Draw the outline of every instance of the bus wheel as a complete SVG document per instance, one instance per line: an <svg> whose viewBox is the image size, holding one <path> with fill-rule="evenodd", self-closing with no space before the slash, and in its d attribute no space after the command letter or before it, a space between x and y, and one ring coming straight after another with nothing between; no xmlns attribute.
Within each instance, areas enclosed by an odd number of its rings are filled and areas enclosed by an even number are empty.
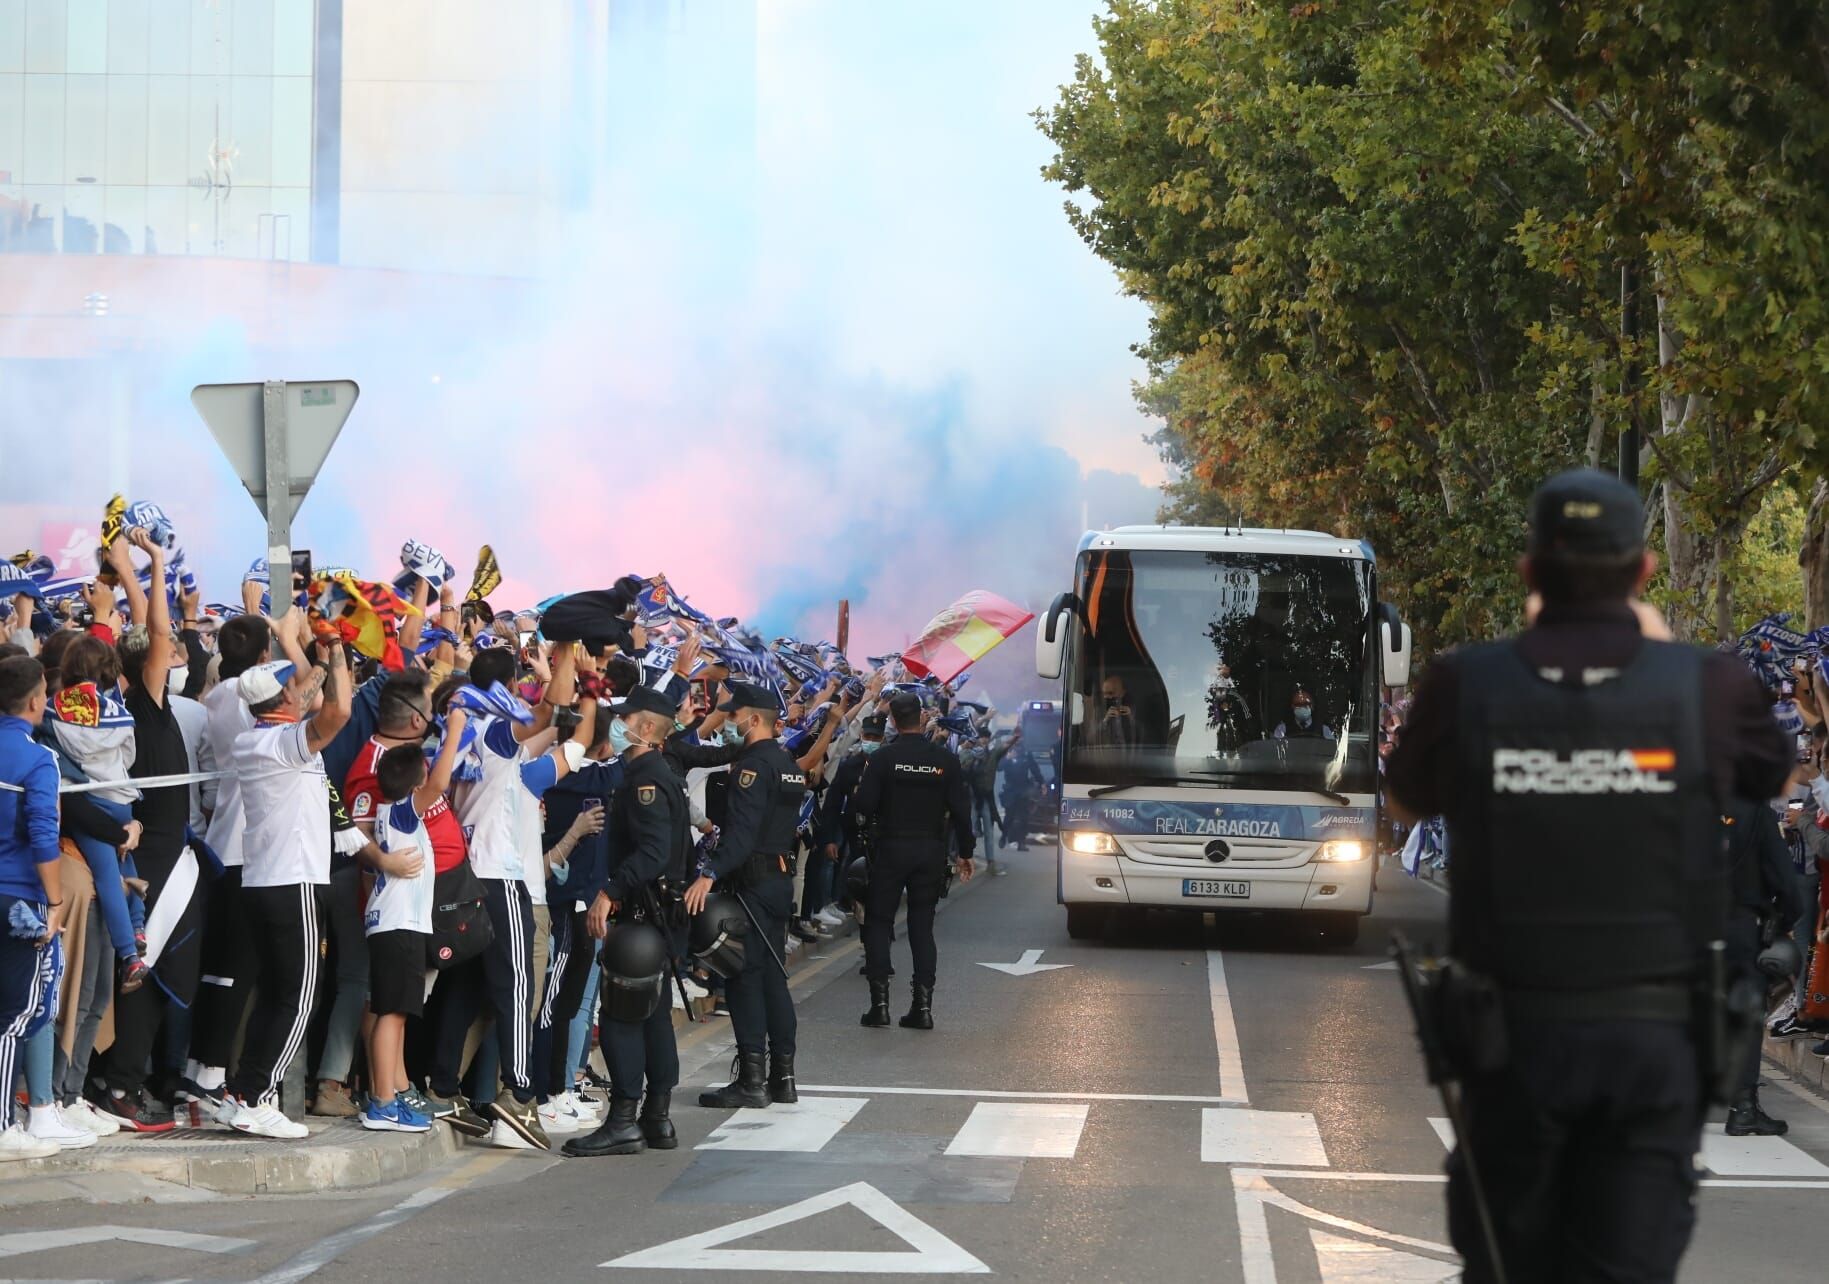
<svg viewBox="0 0 1829 1284"><path fill-rule="evenodd" d="M1324 943L1345 949L1352 946L1358 941L1362 916L1354 912L1324 911L1315 913L1311 921L1314 928L1321 936Z"/></svg>
<svg viewBox="0 0 1829 1284"><path fill-rule="evenodd" d="M1105 906L1071 905L1066 906L1068 936L1075 940L1097 939L1102 936L1106 925L1108 912Z"/></svg>

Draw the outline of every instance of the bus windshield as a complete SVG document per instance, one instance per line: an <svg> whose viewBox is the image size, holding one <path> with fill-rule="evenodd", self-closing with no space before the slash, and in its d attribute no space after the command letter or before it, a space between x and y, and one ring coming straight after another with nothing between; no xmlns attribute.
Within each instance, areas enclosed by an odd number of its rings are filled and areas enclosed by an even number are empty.
<svg viewBox="0 0 1829 1284"><path fill-rule="evenodd" d="M1064 778L1071 783L1117 784L1169 780L1237 788L1369 792L1375 781L1373 678L1368 661L1372 634L1371 564L1348 558L1241 552L1097 549L1082 556L1077 590L1082 607L1069 672Z"/></svg>

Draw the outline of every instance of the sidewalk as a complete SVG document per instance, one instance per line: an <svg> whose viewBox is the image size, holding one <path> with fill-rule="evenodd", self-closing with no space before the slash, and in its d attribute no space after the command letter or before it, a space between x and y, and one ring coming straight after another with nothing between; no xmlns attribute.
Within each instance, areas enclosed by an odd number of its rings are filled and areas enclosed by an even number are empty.
<svg viewBox="0 0 1829 1284"><path fill-rule="evenodd" d="M120 1134L100 1139L95 1146L46 1159L0 1164L0 1190L22 1182L48 1183L95 1174L130 1175L180 1187L228 1195L298 1194L370 1187L416 1176L452 1158L463 1149L463 1140L443 1124L424 1134L371 1132L354 1120L305 1119L312 1135L303 1141L291 1142L247 1137L220 1127L183 1128L161 1135ZM787 961L790 978L813 963L815 949L797 949ZM857 935L857 923L849 917L829 938L834 941ZM686 1014L676 1003L672 1014L676 1031L687 1028ZM711 999L694 1001L696 1015L709 1015Z"/></svg>
<svg viewBox="0 0 1829 1284"><path fill-rule="evenodd" d="M1796 1084L1821 1096L1829 1097L1829 1058L1814 1055L1810 1050L1821 1036L1812 1036L1807 1038L1784 1040L1766 1040L1763 1047L1764 1059L1785 1072Z"/></svg>

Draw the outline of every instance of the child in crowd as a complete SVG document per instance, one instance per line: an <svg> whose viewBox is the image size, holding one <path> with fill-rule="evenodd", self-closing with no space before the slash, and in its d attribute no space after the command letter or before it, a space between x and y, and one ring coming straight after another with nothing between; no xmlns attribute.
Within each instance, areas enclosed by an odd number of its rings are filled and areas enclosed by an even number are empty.
<svg viewBox="0 0 1829 1284"><path fill-rule="evenodd" d="M114 647L98 637L81 637L62 651L61 686L46 717L59 749L92 782L123 782L115 786L90 791L90 799L110 818L123 825L132 818L130 806L139 794L128 778L136 753L136 730L120 693L121 666ZM127 848L118 850L87 834L77 833L72 836L91 872L97 901L120 972L120 993L131 993L144 983L149 969L143 960L145 909L132 857Z"/></svg>
<svg viewBox="0 0 1829 1284"><path fill-rule="evenodd" d="M367 1047L372 1092L361 1122L368 1129L417 1132L429 1130L433 1121L403 1099L409 1086L404 1057L405 1019L422 1015L427 986L427 944L430 938L435 872L424 815L445 797L463 740L464 710L451 710L436 760L428 771L425 754L416 743L397 746L382 753L375 768L383 803L376 818L375 841L384 852L416 850L422 855L417 873L410 878L377 874L367 905L365 924L370 964L370 1007L374 1020Z"/></svg>

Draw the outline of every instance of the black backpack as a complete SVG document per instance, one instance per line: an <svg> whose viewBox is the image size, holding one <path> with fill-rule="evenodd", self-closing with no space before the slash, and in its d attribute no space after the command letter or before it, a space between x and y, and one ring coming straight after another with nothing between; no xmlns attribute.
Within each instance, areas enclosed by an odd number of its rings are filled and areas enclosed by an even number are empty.
<svg viewBox="0 0 1829 1284"><path fill-rule="evenodd" d="M493 942L493 926L487 912L482 885L466 859L449 870L436 874L431 920L432 929L427 946L427 965L435 970L443 971L476 957Z"/></svg>

